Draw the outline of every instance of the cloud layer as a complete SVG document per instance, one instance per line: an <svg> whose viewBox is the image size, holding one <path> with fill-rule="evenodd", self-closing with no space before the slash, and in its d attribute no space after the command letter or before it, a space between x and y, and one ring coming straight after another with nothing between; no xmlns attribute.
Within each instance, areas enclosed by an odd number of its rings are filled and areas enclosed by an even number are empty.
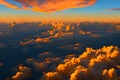
<svg viewBox="0 0 120 80"><path fill-rule="evenodd" d="M119 62L120 58L120 49L118 47L110 46L108 47L104 46L103 48L96 50L95 50L91 48L86 48L86 51L81 55L77 58L74 57L64 63L60 64L56 67L56 70L52 72L44 73L43 77L39 80L97 80L95 79L100 80L119 80L120 78L117 73L120 69L120 60Z"/></svg>
<svg viewBox="0 0 120 80"><path fill-rule="evenodd" d="M77 22L73 23L57 22L51 22L25 23L18 23L12 22L14 23L0 23L0 33L1 31L0 40L0 52L1 50L0 59L0 76L0 80L5 80L5 78L10 77L6 80L37 80L41 78L41 79L46 80L50 79L51 80L57 80L58 78L61 80L95 80L95 78L98 78L98 80L114 80L114 78L118 78L115 80L119 80L120 72L120 65L119 61L120 59L119 55L120 51L117 47L112 46L99 49L97 48L100 48L104 45L108 46L111 45L115 45L119 47L120 47L120 40L119 42L120 36L120 23L100 23L96 22L92 23L88 22L80 22L82 23ZM96 49L98 50L90 49L92 48L87 48L85 52L81 53L85 50L86 47L91 47ZM18 67L16 71L16 66L18 66ZM5 39L9 37L7 40ZM41 76L44 75L43 77Z"/></svg>
<svg viewBox="0 0 120 80"><path fill-rule="evenodd" d="M4 0L0 0L0 4L2 4L10 8L18 9L22 9L27 10L25 9L30 9L34 11L47 12L47 13L56 11L61 10L72 8L80 8L90 6L94 4L95 4L96 0L61 0L63 1L59 0L14 0L21 4L22 8L19 8L18 6L11 4L8 2Z"/></svg>

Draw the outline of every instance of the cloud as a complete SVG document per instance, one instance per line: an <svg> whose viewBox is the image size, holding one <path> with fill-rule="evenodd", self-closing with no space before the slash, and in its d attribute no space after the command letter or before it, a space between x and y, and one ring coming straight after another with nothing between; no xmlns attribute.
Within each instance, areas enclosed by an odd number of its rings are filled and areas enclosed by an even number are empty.
<svg viewBox="0 0 120 80"><path fill-rule="evenodd" d="M69 36L73 35L75 33L71 30L74 30L74 26L69 25L71 24L67 24L60 22L51 22L50 25L51 25L53 29L51 30L49 30L47 31L50 36L50 38L58 38L62 37Z"/></svg>
<svg viewBox="0 0 120 80"><path fill-rule="evenodd" d="M68 9L73 8L80 8L90 6L94 4L95 4L96 0L61 0L63 1L59 0L14 0L17 2L21 4L23 10L24 9L30 9L34 11L47 12L52 12L60 10ZM2 4L10 8L19 9L18 6L16 6L12 4L11 4L4 0L0 0L0 4Z"/></svg>
<svg viewBox="0 0 120 80"><path fill-rule="evenodd" d="M103 71L102 75L106 77L104 78L108 78L109 76L110 80L112 80L116 79L117 80L116 76L117 78L117 76L116 72L114 68L112 68L110 69L106 70L108 69L103 70Z"/></svg>
<svg viewBox="0 0 120 80"><path fill-rule="evenodd" d="M20 45L26 45L38 43L48 43L52 41L48 38L42 38L38 37L40 38L32 39L28 40L23 42L22 40L20 43Z"/></svg>
<svg viewBox="0 0 120 80"><path fill-rule="evenodd" d="M34 43L34 39L30 39L30 40L24 42L22 41L21 40L20 44L23 45L33 44Z"/></svg>
<svg viewBox="0 0 120 80"><path fill-rule="evenodd" d="M95 79L102 80L119 80L120 78L120 77L117 72L118 72L120 68L119 69L120 61L120 49L118 47L112 46L104 46L103 48L95 50L95 49L90 48L86 48L86 51L78 57L74 57L68 60L63 63L59 64L56 68L56 70L52 72L44 73L42 78L39 80L97 80Z"/></svg>
<svg viewBox="0 0 120 80"><path fill-rule="evenodd" d="M81 49L83 46L83 44L77 43L73 44L71 44L60 46L59 47L59 48L67 50L81 50Z"/></svg>
<svg viewBox="0 0 120 80"><path fill-rule="evenodd" d="M4 5L9 8L20 9L19 7L10 3L5 0L0 0L0 4Z"/></svg>
<svg viewBox="0 0 120 80"><path fill-rule="evenodd" d="M3 65L0 61L0 67L3 66Z"/></svg>
<svg viewBox="0 0 120 80"><path fill-rule="evenodd" d="M56 72L49 72L45 74L44 72L44 77L40 80L65 80L63 79L62 79L60 74Z"/></svg>
<svg viewBox="0 0 120 80"><path fill-rule="evenodd" d="M120 11L120 8L112 8L108 10L115 11Z"/></svg>
<svg viewBox="0 0 120 80"><path fill-rule="evenodd" d="M9 26L11 24L4 25L0 27L4 27L3 29L1 28L0 30L3 31L9 31L16 32L21 31L19 32L24 33L20 35L26 35L26 31L27 29L29 33L30 32L28 36L23 37L18 41L23 41L24 42L20 44L26 45L32 43L36 45L32 45L31 49L29 48L30 46L21 47L21 49L27 51L26 53L30 53L29 55L34 59L28 59L27 61L31 62L35 69L31 68L34 70L39 68L40 74L32 72L37 76L39 76L39 78L42 76L41 73L51 71L55 72L53 76L54 77L59 76L63 79L60 80L64 80L63 78L65 78L65 80L74 79L83 80L86 78L86 80L95 80L93 79L87 79L96 76L97 79L99 76L105 80L107 80L106 78L107 78L112 75L110 74L115 74L115 76L111 77L111 79L115 77L117 73L120 68L120 63L116 64L117 61L118 63L120 59L118 58L119 56L117 52L115 51L120 51L116 49L118 48L112 47L105 47L101 49L96 50L89 48L87 48L83 55L81 52L84 50L86 46L92 46L96 48L101 46L104 45L108 45L112 44L115 45L119 45L119 34L115 36L116 35L112 33L120 32L118 31L119 27L119 23L112 23L114 24L108 23L96 23L98 22L93 23L89 23L85 22L87 23L80 23L78 27L76 23L63 23L65 24L60 23L52 24L55 26L50 26L50 24L46 24L46 26L42 25L44 26L39 27L35 26L39 23L28 23L16 24L16 26L11 29ZM7 43L3 41L4 42L0 44L2 47L4 44L9 47L8 42L13 47L17 45L16 49L20 48L18 44L17 46L18 40L16 43L15 40L12 35L10 38L12 40L8 40ZM91 38L87 37L92 35L91 34L105 35L105 37L101 37L96 39L89 37ZM62 33L66 34L68 32L72 32L76 35L65 37L61 37ZM51 43L46 44L48 45L39 44L48 38L50 39ZM40 33L43 32L50 33L50 36L54 36L51 38L49 38L50 37L45 35L45 36ZM45 77L49 76L51 79L51 74L53 72L49 72L50 74L46 73L44 73ZM56 34L59 34L60 39L53 39ZM23 73L20 71L18 71L17 75L21 76ZM78 55L78 53L81 53L81 56L77 58L74 54ZM71 55L66 56L64 60L65 55L70 53ZM9 71L10 69L11 71L11 67L8 71L11 75L13 73ZM61 49L59 49L59 45L60 46L64 47ZM32 54L34 51L35 55L33 56ZM34 56L38 54L40 53L40 54L39 56ZM61 26L59 29L57 25ZM2 75L7 75L4 73L2 73ZM81 34L79 34L79 31L81 31ZM33 76L30 78L34 78L34 74ZM43 46L39 48L38 46ZM24 63L23 61L19 63ZM62 76L64 74L66 77ZM13 52L14 50L9 53L15 52ZM18 34L15 33L17 36L19 33ZM45 52L43 51L47 51L49 52ZM15 57L13 58L16 58L16 54ZM2 68L5 66L3 65L4 66L0 68ZM8 29L5 28L8 27ZM37 28L38 31L36 31ZM35 35L32 34L36 33L35 34ZM33 29L35 30L31 30L32 29ZM112 35L112 40L111 38ZM116 52L111 52L114 51ZM55 58L58 57L60 58ZM90 74L85 74L88 73Z"/></svg>
<svg viewBox="0 0 120 80"><path fill-rule="evenodd" d="M5 44L4 43L0 43L0 48L4 48L5 46Z"/></svg>
<svg viewBox="0 0 120 80"><path fill-rule="evenodd" d="M28 58L27 61L27 63L32 64L35 68L36 70L45 71L43 72L54 70L57 65L62 62L62 59L58 57L50 58L49 58L46 56L46 59L45 57L43 61L38 61L32 58ZM44 57L40 56L40 60L42 60L42 58ZM46 55L49 53L46 54L46 52L43 54Z"/></svg>
<svg viewBox="0 0 120 80"><path fill-rule="evenodd" d="M17 25L14 23L10 23L9 27L12 28L13 28Z"/></svg>
<svg viewBox="0 0 120 80"><path fill-rule="evenodd" d="M48 39L50 38L38 38L34 41L38 43L40 42L44 42L47 43L52 42Z"/></svg>
<svg viewBox="0 0 120 80"><path fill-rule="evenodd" d="M31 75L31 69L27 67L23 66L19 66L18 69L19 70L16 74L12 76L12 80L24 80L30 77Z"/></svg>
<svg viewBox="0 0 120 80"><path fill-rule="evenodd" d="M117 30L120 30L120 25L116 25Z"/></svg>
<svg viewBox="0 0 120 80"><path fill-rule="evenodd" d="M91 33L93 32L87 31L80 30L79 33L82 35L87 35L95 37L99 37L99 35L95 34Z"/></svg>

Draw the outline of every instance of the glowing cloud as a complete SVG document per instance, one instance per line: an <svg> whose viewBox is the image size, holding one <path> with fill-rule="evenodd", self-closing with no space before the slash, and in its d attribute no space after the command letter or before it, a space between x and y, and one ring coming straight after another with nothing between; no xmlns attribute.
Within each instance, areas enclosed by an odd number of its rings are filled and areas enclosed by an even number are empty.
<svg viewBox="0 0 120 80"><path fill-rule="evenodd" d="M86 50L83 54L78 57L79 58L74 57L63 63L59 64L56 68L56 70L52 72L44 73L43 77L39 80L97 80L95 79L104 80L120 80L120 76L118 75L117 71L119 71L120 59L120 49L118 47L110 46L108 47L104 46L103 48L96 50L95 50L91 48L86 48Z"/></svg>
<svg viewBox="0 0 120 80"><path fill-rule="evenodd" d="M12 80L23 80L31 76L31 69L27 67L23 66L19 66L18 70L19 70L13 77L12 75Z"/></svg>
<svg viewBox="0 0 120 80"><path fill-rule="evenodd" d="M24 9L30 9L34 11L47 12L47 13L56 11L61 10L72 8L80 8L90 6L94 4L95 4L96 0L61 0L63 1L59 0L14 0L21 4L23 10ZM8 7L17 9L18 7L9 3L8 2L4 0L0 0L0 4L2 4Z"/></svg>
<svg viewBox="0 0 120 80"><path fill-rule="evenodd" d="M11 4L4 0L0 0L0 4L2 4L6 6L7 7L16 9L20 9L18 6Z"/></svg>

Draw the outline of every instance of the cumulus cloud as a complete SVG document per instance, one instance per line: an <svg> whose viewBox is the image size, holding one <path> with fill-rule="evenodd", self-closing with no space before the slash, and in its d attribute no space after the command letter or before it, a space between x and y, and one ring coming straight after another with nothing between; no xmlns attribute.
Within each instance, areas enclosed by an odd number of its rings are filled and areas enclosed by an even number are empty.
<svg viewBox="0 0 120 80"><path fill-rule="evenodd" d="M30 39L30 40L24 42L22 41L21 40L20 44L23 45L31 44L35 42L34 39Z"/></svg>
<svg viewBox="0 0 120 80"><path fill-rule="evenodd" d="M44 75L42 79L40 80L66 80L62 78L61 75L57 72L47 72L49 73L44 73Z"/></svg>
<svg viewBox="0 0 120 80"><path fill-rule="evenodd" d="M44 72L54 70L57 65L62 62L62 59L58 57L50 58L46 57L44 60L40 61L38 61L32 58L28 58L27 61L27 63L32 64L35 68L37 70L43 71ZM45 55L46 55L46 54L45 53ZM40 59L41 59L41 58L40 57Z"/></svg>
<svg viewBox="0 0 120 80"><path fill-rule="evenodd" d="M29 39L25 38L28 40L22 41L19 43L22 45L26 45L40 43L48 43L52 42L53 39L58 38L69 36L72 36L74 33L73 29L74 31L75 27L69 24L67 24L60 22L52 22L45 24L48 25L46 26L51 25L49 30L48 28L47 31L43 31L42 33L42 30L40 36L35 36L38 38L34 39Z"/></svg>
<svg viewBox="0 0 120 80"><path fill-rule="evenodd" d="M38 37L40 38L32 39L28 40L23 42L22 40L20 43L21 45L25 45L38 43L44 42L42 43L48 43L52 41L48 38L42 38Z"/></svg>
<svg viewBox="0 0 120 80"><path fill-rule="evenodd" d="M23 28L19 27L15 27L16 25L19 26L25 26L25 24L21 24L21 25L13 23L11 24L9 24L9 26L11 30L11 32L14 32L15 29L15 35L17 31L24 32L27 30L30 31L28 30L32 31L28 27L32 26L33 28L33 24L38 27L36 28L35 26L34 28L38 30L42 30L40 32L40 34L36 35L35 34L33 39L31 36L25 38L24 40L20 41L20 44L23 45L35 44L42 43L47 43L54 42L54 40L64 39L65 38L70 37L74 37L72 36L76 37L76 35L80 36L79 38L80 40L80 37L88 37L99 38L101 37L110 35L112 33L118 33L120 29L120 28L119 24L103 23L91 23L87 22L83 23L79 23L79 26L78 23L71 23L59 22L55 22L43 23L45 22L41 23L27 23L28 28L27 26L25 29L25 27ZM79 47L76 47L74 48L75 50L80 49ZM5 34L5 32L0 32L1 35ZM68 49L74 49L70 46L66 46L71 48ZM65 47L60 47L63 48ZM26 29L27 28L29 29Z"/></svg>
<svg viewBox="0 0 120 80"><path fill-rule="evenodd" d="M71 30L74 30L74 26L69 25L71 24L67 24L60 22L51 22L50 25L51 25L53 29L47 31L50 36L50 38L58 38L66 36L70 36L74 34L75 33Z"/></svg>
<svg viewBox="0 0 120 80"><path fill-rule="evenodd" d="M63 0L65 1L61 0L63 1L59 0L14 0L17 2L21 4L23 10L24 9L30 9L35 11L46 12L52 12L56 11L61 10L72 8L80 8L90 6L94 4L95 4L96 0ZM13 4L11 4L8 2L4 0L0 0L0 4L2 4L8 7L12 8L19 9L19 7Z"/></svg>
<svg viewBox="0 0 120 80"><path fill-rule="evenodd" d="M78 57L74 57L68 60L63 63L59 64L56 68L56 70L52 72L44 73L42 78L39 80L97 80L95 79L100 80L119 80L120 78L120 77L119 77L117 72L118 72L120 68L119 69L120 61L120 49L118 47L112 46L104 46L103 48L95 50L95 49L90 48L86 48L86 51Z"/></svg>
<svg viewBox="0 0 120 80"><path fill-rule="evenodd" d="M93 32L87 31L80 30L79 33L82 35L89 35L95 37L99 37L99 35L95 34L91 33Z"/></svg>
<svg viewBox="0 0 120 80"><path fill-rule="evenodd" d="M42 73L45 72L51 71L55 70L56 66L60 63L61 63L62 59L61 59L57 57L55 58L46 58L46 60L42 61L41 62L34 59L32 59L32 58L27 60L27 63L31 64L36 68L34 69Z"/></svg>
<svg viewBox="0 0 120 80"><path fill-rule="evenodd" d="M19 70L16 74L12 76L12 80L24 80L30 77L31 75L31 69L27 67L23 66L19 66L18 69Z"/></svg>
<svg viewBox="0 0 120 80"><path fill-rule="evenodd" d="M33 65L35 68L37 70L41 72L46 72L55 70L56 67L61 63L69 61L69 60L77 55L73 54L68 54L67 56L57 57L56 56L56 55L51 52L42 52L44 53L40 53L37 57L38 58L28 58L26 62L29 64ZM65 60L62 59L65 58Z"/></svg>

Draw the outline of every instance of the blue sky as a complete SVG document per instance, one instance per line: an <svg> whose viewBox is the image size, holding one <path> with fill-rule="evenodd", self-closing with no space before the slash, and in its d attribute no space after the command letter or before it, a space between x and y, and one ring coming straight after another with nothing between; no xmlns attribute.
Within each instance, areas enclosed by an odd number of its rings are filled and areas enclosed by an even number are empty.
<svg viewBox="0 0 120 80"><path fill-rule="evenodd" d="M26 17L27 19L27 15L29 18L29 16L37 18L36 17L42 18L40 17L48 17L46 18L50 17L51 19L51 17L66 16L66 17L69 16L67 17L71 16L71 17L83 15L81 16L87 16L85 17L90 16L97 16L95 15L100 16L107 16L105 15L109 16L108 15L112 16L116 16L120 17L119 14L120 14L120 10L110 10L116 8L120 8L120 0L96 0L96 3L94 5L82 8L72 8L74 9L69 8L64 10L56 11L49 14L41 12L35 11L29 10L31 9L27 10L18 10L11 8L4 6L6 5L0 4L0 17L10 17L8 16L19 17L17 18L22 17ZM21 8L22 7L20 3L18 2L13 1L15 0L5 0L8 2L17 6Z"/></svg>

